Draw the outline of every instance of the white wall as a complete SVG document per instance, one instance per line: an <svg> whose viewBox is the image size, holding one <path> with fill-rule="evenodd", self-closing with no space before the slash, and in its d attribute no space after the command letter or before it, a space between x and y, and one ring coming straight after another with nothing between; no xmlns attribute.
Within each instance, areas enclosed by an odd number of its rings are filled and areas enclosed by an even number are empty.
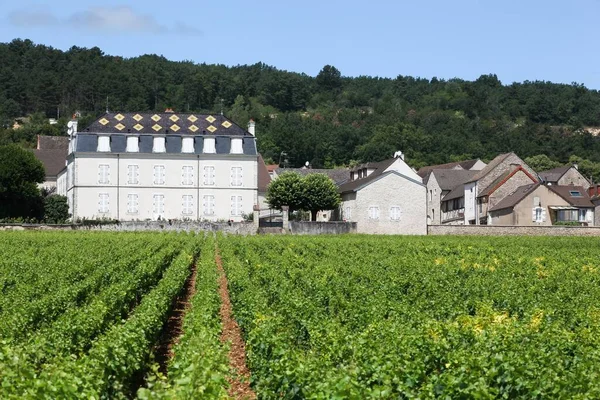
<svg viewBox="0 0 600 400"><path fill-rule="evenodd" d="M73 165L75 188L73 192L75 207L72 212L74 217L97 218L105 217L123 220L136 220L157 219L153 207L153 196L157 194L164 195L164 214L161 219L186 219L227 220L242 221L242 216L231 216L231 196L242 196L241 213L252 214L253 206L258 203L257 182L257 158L245 156L215 156L199 158L195 155L169 158L164 155L147 155L133 154L122 155L117 159L116 154L76 156ZM203 195L215 195L215 215L203 215ZM215 185L204 185L204 166L215 166ZM154 165L163 165L165 169L165 183L160 185L154 183ZM242 167L242 186L232 186L231 177L231 167ZM99 184L99 165L110 165L110 178L108 184ZM109 212L100 214L98 205L100 193L109 193ZM191 166L193 173L192 185L182 185L182 166ZM128 194L138 194L138 212L134 214L128 213ZM137 165L139 169L139 183L129 184L128 165ZM192 195L192 214L183 214L182 195Z"/></svg>
<svg viewBox="0 0 600 400"><path fill-rule="evenodd" d="M428 224L434 224L436 225L441 223L441 195L442 191L433 173L431 173L427 183L427 216Z"/></svg>
<svg viewBox="0 0 600 400"><path fill-rule="evenodd" d="M476 182L470 182L464 185L464 202L465 206L464 219L464 224L467 225L469 224L469 220L476 219L476 206L477 190L477 186ZM475 223L478 224L478 222Z"/></svg>
<svg viewBox="0 0 600 400"><path fill-rule="evenodd" d="M357 233L384 234L400 234L425 235L427 231L426 196L426 187L395 174L391 173L371 183L355 193L348 193L343 195L341 208L344 213L350 207L351 218L343 217L348 221L357 223ZM393 205L400 207L401 212L400 219L396 221L390 219L390 209ZM379 207L379 219L375 220L369 218L369 208L373 206Z"/></svg>
<svg viewBox="0 0 600 400"><path fill-rule="evenodd" d="M388 167L385 172L391 171L395 171L419 182L422 182L422 178L403 160L397 157L393 164Z"/></svg>

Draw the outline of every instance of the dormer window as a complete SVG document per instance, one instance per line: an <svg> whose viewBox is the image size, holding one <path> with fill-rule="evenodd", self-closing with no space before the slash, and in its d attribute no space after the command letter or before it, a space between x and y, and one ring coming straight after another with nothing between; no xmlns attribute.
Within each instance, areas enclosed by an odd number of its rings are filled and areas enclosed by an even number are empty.
<svg viewBox="0 0 600 400"><path fill-rule="evenodd" d="M164 153L166 152L165 141L165 137L154 137L153 142L153 153Z"/></svg>
<svg viewBox="0 0 600 400"><path fill-rule="evenodd" d="M128 136L127 139L127 143L126 152L139 152L139 140L137 136Z"/></svg>
<svg viewBox="0 0 600 400"><path fill-rule="evenodd" d="M192 137L186 137L182 138L182 153L194 153L194 138Z"/></svg>
<svg viewBox="0 0 600 400"><path fill-rule="evenodd" d="M582 197L582 195L580 191L571 191L569 192L572 197Z"/></svg>
<svg viewBox="0 0 600 400"><path fill-rule="evenodd" d="M206 137L205 136L204 141L203 153L210 153L212 154L216 153L215 141L215 137Z"/></svg>
<svg viewBox="0 0 600 400"><path fill-rule="evenodd" d="M99 136L98 138L98 142L97 151L100 152L109 152L111 151L110 144L110 137L108 136Z"/></svg>
<svg viewBox="0 0 600 400"><path fill-rule="evenodd" d="M243 143L241 138L232 138L231 140L231 144L230 153L233 154L243 154Z"/></svg>

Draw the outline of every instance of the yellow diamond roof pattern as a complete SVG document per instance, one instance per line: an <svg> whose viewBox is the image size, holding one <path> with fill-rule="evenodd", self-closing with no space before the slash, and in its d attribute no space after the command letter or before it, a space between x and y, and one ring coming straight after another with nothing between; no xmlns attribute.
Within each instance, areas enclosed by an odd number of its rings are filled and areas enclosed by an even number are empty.
<svg viewBox="0 0 600 400"><path fill-rule="evenodd" d="M168 129L171 134L184 135L212 135L232 137L247 137L251 134L221 114L175 113L169 112L116 112L105 114L86 128L82 129L80 133L112 134L124 134L149 135L162 134Z"/></svg>

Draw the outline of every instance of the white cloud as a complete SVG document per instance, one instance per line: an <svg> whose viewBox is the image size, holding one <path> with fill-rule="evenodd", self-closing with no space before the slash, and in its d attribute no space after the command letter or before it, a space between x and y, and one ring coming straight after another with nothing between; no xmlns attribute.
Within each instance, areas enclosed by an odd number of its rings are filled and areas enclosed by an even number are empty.
<svg viewBox="0 0 600 400"><path fill-rule="evenodd" d="M62 17L58 16L47 10L40 9L34 10L19 10L9 14L8 19L12 25L22 27L55 27L60 26L68 28L113 34L126 33L142 33L188 35L201 35L202 33L199 29L176 21L172 26L164 25L151 15L139 13L127 6L118 6L116 7L93 7Z"/></svg>

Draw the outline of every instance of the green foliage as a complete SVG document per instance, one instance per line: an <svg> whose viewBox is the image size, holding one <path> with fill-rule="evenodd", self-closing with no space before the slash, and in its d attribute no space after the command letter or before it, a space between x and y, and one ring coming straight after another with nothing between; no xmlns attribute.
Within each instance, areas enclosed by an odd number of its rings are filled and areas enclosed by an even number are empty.
<svg viewBox="0 0 600 400"><path fill-rule="evenodd" d="M66 196L56 195L52 195L44 198L44 219L46 223L57 224L61 224L66 222L70 218L68 202Z"/></svg>
<svg viewBox="0 0 600 400"><path fill-rule="evenodd" d="M598 238L501 238L428 237L420 238L359 236L349 237L228 237L219 242L230 285L230 293L237 321L245 334L247 356L254 388L261 398L363 399L390 398L454 399L459 398L599 398L600 390L594 379L600 372L600 271L597 260Z"/></svg>
<svg viewBox="0 0 600 400"><path fill-rule="evenodd" d="M301 209L303 205L303 194L304 188L303 179L299 174L292 172L286 172L279 176L269 184L266 199L268 203L272 208L281 210L282 206L288 206L290 212Z"/></svg>
<svg viewBox="0 0 600 400"><path fill-rule="evenodd" d="M36 159L33 153L13 144L13 145L0 146L0 218L16 218L20 217L41 219L43 212L43 200L36 183L42 183L45 178L45 173L44 168L40 161Z"/></svg>
<svg viewBox="0 0 600 400"><path fill-rule="evenodd" d="M315 222L316 218L317 212L321 210L332 210L337 208L341 201L337 186L332 179L323 174L309 174L303 178L302 209L311 212L311 220Z"/></svg>
<svg viewBox="0 0 600 400"><path fill-rule="evenodd" d="M559 162L551 160L548 156L544 154L539 154L541 155L537 155L525 158L525 162L532 168L536 171L541 172L539 171L544 171L559 167L563 164Z"/></svg>

